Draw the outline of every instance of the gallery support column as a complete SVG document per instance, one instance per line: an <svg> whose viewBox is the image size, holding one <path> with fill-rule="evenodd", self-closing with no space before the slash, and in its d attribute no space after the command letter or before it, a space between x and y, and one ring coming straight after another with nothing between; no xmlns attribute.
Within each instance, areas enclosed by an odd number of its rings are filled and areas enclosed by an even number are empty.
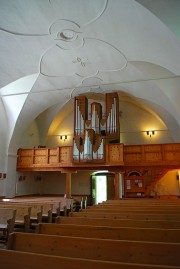
<svg viewBox="0 0 180 269"><path fill-rule="evenodd" d="M122 199L124 194L123 179L123 173L116 172L115 175L115 199L117 200Z"/></svg>
<svg viewBox="0 0 180 269"><path fill-rule="evenodd" d="M119 197L121 200L124 196L124 173L119 173Z"/></svg>
<svg viewBox="0 0 180 269"><path fill-rule="evenodd" d="M117 171L115 174L115 199L118 200L119 198L119 174Z"/></svg>
<svg viewBox="0 0 180 269"><path fill-rule="evenodd" d="M66 174L66 198L71 198L71 173L69 172L67 173Z"/></svg>

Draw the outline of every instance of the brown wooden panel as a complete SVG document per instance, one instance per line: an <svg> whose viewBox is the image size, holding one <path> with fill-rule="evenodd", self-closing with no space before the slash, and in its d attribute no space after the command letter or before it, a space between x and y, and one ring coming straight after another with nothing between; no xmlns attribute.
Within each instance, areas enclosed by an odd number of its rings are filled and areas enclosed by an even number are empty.
<svg viewBox="0 0 180 269"><path fill-rule="evenodd" d="M130 153L136 152L140 153L142 150L142 146L140 145L132 145L130 146L124 146L124 152L127 153L132 152Z"/></svg>
<svg viewBox="0 0 180 269"><path fill-rule="evenodd" d="M153 161L151 162L158 161L162 161L162 153L160 152L150 152L152 153L148 152L150 153L145 153L145 160L148 161Z"/></svg>
<svg viewBox="0 0 180 269"><path fill-rule="evenodd" d="M34 155L37 156L43 155L47 155L48 151L48 149L44 148L46 149L39 148L41 149L35 149L34 151Z"/></svg>
<svg viewBox="0 0 180 269"><path fill-rule="evenodd" d="M33 161L33 157L31 156L23 156L19 157L18 161L18 165L21 166L27 166L32 165Z"/></svg>
<svg viewBox="0 0 180 269"><path fill-rule="evenodd" d="M134 153L130 154L124 154L124 161L127 162L141 161L142 159L142 154L140 153Z"/></svg>
<svg viewBox="0 0 180 269"><path fill-rule="evenodd" d="M19 154L22 156L32 156L34 154L34 150L32 149L20 149L20 151L18 151L18 155Z"/></svg>
<svg viewBox="0 0 180 269"><path fill-rule="evenodd" d="M180 152L173 151L169 152L171 151L167 152L165 152L164 155L165 160L174 161L174 160L178 160L179 162L180 158Z"/></svg>
<svg viewBox="0 0 180 269"><path fill-rule="evenodd" d="M57 155L58 153L58 148L50 148L49 151L49 155Z"/></svg>
<svg viewBox="0 0 180 269"><path fill-rule="evenodd" d="M123 160L123 145L121 144L110 144L108 145L109 157L109 161L110 163L117 162L122 162Z"/></svg>
<svg viewBox="0 0 180 269"><path fill-rule="evenodd" d="M180 151L180 144L178 143L173 143L171 144L164 144L163 147L165 151L178 151L176 150Z"/></svg>
<svg viewBox="0 0 180 269"><path fill-rule="evenodd" d="M45 156L35 156L34 159L34 164L47 164L47 157Z"/></svg>
<svg viewBox="0 0 180 269"><path fill-rule="evenodd" d="M69 166L72 162L72 147L66 146L68 147L61 147L60 150L60 163L65 164L69 164Z"/></svg>
<svg viewBox="0 0 180 269"><path fill-rule="evenodd" d="M161 152L161 145L144 145L144 151L147 152Z"/></svg>
<svg viewBox="0 0 180 269"><path fill-rule="evenodd" d="M49 156L49 164L54 164L52 163L57 164L58 162L58 156Z"/></svg>

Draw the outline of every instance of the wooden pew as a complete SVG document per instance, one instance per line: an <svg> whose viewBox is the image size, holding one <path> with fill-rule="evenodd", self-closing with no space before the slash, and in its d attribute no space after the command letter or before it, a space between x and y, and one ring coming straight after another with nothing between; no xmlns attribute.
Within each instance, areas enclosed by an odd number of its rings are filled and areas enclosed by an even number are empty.
<svg viewBox="0 0 180 269"><path fill-rule="evenodd" d="M3 204L9 206L13 208L25 206L25 207L29 207L31 208L30 221L30 227L32 223L33 225L37 223L42 222L43 206L42 204L37 203L33 202L29 203L30 202L26 203L20 200L22 202L16 202L16 199L15 201L2 202L0 203L1 205Z"/></svg>
<svg viewBox="0 0 180 269"><path fill-rule="evenodd" d="M48 222L52 222L52 213L53 207L52 203L44 202L39 203L41 202L31 201L32 202L25 201L24 204L31 207L32 209L31 220L32 222L36 222L38 223L44 221Z"/></svg>
<svg viewBox="0 0 180 269"><path fill-rule="evenodd" d="M118 205L150 205L180 205L180 201L179 199L175 200L170 200L152 199L136 199L138 198L133 199L127 198L129 199L112 200L108 200L98 204L99 205L111 205L109 204Z"/></svg>
<svg viewBox="0 0 180 269"><path fill-rule="evenodd" d="M23 229L24 232L29 232L30 227L30 223L31 207L27 206L23 206L22 204L12 204L0 203L0 208L11 208L16 210L16 214L14 228L19 228Z"/></svg>
<svg viewBox="0 0 180 269"><path fill-rule="evenodd" d="M118 205L106 204L104 205L97 205L89 206L85 209L88 210L101 210L105 209L110 210L108 209L119 210L131 210L129 209L136 210L160 210L164 211L167 210L167 211L171 210L176 211L180 211L180 205L147 205ZM83 210L85 210L84 208Z"/></svg>
<svg viewBox="0 0 180 269"><path fill-rule="evenodd" d="M40 223L37 227L37 233L42 234L46 234L62 236L84 237L91 238L111 239L118 240L126 240L141 241L164 242L169 242L180 243L180 229L166 229L144 228L121 227L99 226L85 225L63 224L52 224Z"/></svg>
<svg viewBox="0 0 180 269"><path fill-rule="evenodd" d="M70 217L82 217L97 218L101 218L120 219L129 219L148 220L167 220L180 221L180 214L167 213L157 213L149 214L147 210L146 214L140 214L132 212L124 213L116 213L96 212L92 212L88 211L84 212L84 211L82 212L72 212L70 213Z"/></svg>
<svg viewBox="0 0 180 269"><path fill-rule="evenodd" d="M8 245L8 249L13 250L19 251L36 253L50 255L78 258L101 260L107 261L122 262L127 262L132 263L143 264L175 266L180 266L180 261L179 257L180 249L180 243L173 243L151 242L139 241L117 240L104 239L90 238L70 237L28 233L19 233L11 233L9 236Z"/></svg>
<svg viewBox="0 0 180 269"><path fill-rule="evenodd" d="M84 225L104 226L121 227L130 227L149 228L153 228L172 229L180 229L180 221L175 221L155 220L141 220L136 219L134 220L124 219L120 219L100 218L88 218L81 217L77 218L69 217L57 217L56 219L56 223L65 224Z"/></svg>
<svg viewBox="0 0 180 269"><path fill-rule="evenodd" d="M129 214L133 213L139 215L139 214L143 214L144 215L148 213L149 215L154 214L166 214L173 215L171 214L177 215L179 214L180 216L180 209L161 209L147 209L127 208L129 209L123 208L116 209L112 208L103 208L99 209L100 208L96 209L83 209L79 212L89 213L93 213L93 212L97 214L102 213L110 213L119 214L123 213Z"/></svg>
<svg viewBox="0 0 180 269"><path fill-rule="evenodd" d="M16 269L14 268L23 269L47 269L51 268L72 269L85 269L83 268L90 269L146 269L175 269L180 267L168 266L152 265L144 264L140 264L113 262L97 260L84 259L58 256L31 253L9 250L1 250L0 248L0 253L1 269Z"/></svg>
<svg viewBox="0 0 180 269"><path fill-rule="evenodd" d="M3 233L3 237L4 235L5 239L8 239L9 234L13 232L14 231L14 227L16 214L16 210L11 208L0 208L0 231L4 232Z"/></svg>
<svg viewBox="0 0 180 269"><path fill-rule="evenodd" d="M70 199L62 197L56 196L58 197L41 196L37 196L39 197L28 197L14 198L10 199L9 198L10 202L21 203L30 203L45 204L52 204L53 206L53 214L61 215L60 214L60 213L63 215L67 215L67 210L70 210L72 206L73 202L73 199Z"/></svg>

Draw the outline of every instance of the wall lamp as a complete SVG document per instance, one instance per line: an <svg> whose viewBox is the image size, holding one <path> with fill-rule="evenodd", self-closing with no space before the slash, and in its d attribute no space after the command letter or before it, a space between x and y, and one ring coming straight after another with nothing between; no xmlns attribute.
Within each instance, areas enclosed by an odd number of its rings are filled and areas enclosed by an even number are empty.
<svg viewBox="0 0 180 269"><path fill-rule="evenodd" d="M66 141L67 139L67 135L62 135L61 134L60 139Z"/></svg>
<svg viewBox="0 0 180 269"><path fill-rule="evenodd" d="M146 134L150 137L153 135L155 135L155 131L147 131Z"/></svg>

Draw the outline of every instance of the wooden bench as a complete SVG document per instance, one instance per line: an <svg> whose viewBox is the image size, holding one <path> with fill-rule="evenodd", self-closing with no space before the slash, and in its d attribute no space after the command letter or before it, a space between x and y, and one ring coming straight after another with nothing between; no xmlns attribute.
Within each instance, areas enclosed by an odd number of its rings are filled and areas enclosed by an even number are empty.
<svg viewBox="0 0 180 269"><path fill-rule="evenodd" d="M5 238L6 239L8 238L9 234L13 232L14 231L14 227L16 214L16 210L12 208L0 208L0 231L2 231Z"/></svg>
<svg viewBox="0 0 180 269"><path fill-rule="evenodd" d="M84 259L58 256L31 253L9 250L4 250L0 249L0 253L1 269L12 269L16 268L21 269L47 269L51 268L74 269L103 269L175 269L180 267L168 266L160 266L144 264L123 263L117 262L113 262L97 260Z"/></svg>
<svg viewBox="0 0 180 269"><path fill-rule="evenodd" d="M16 210L16 214L14 228L19 228L23 229L24 232L29 232L30 224L31 207L27 206L24 206L20 204L8 204L4 203L3 205L1 202L0 207L1 208L11 208Z"/></svg>
<svg viewBox="0 0 180 269"><path fill-rule="evenodd" d="M42 234L48 234L62 236L69 236L80 237L108 239L121 240L145 241L160 242L169 242L180 243L180 229L166 229L144 228L121 227L99 226L85 225L63 224L52 224L40 223L37 228L37 233Z"/></svg>
<svg viewBox="0 0 180 269"><path fill-rule="evenodd" d="M169 200L151 199L131 199L127 198L129 199L113 200L108 200L104 202L97 204L100 205L133 205L131 206L138 205L170 205L180 205L180 201L179 199L175 200Z"/></svg>
<svg viewBox="0 0 180 269"><path fill-rule="evenodd" d="M26 201L24 204L31 207L32 208L31 211L32 211L31 216L31 220L32 222L36 222L38 223L43 221L43 220L48 222L52 222L52 213L53 207L52 203L42 202L31 201L31 202Z"/></svg>
<svg viewBox="0 0 180 269"><path fill-rule="evenodd" d="M147 210L146 214L140 214L132 212L125 213L116 213L96 212L92 212L88 211L84 212L84 211L82 212L72 212L70 213L70 217L81 217L98 218L102 218L121 219L129 219L148 220L167 220L180 221L180 214L167 213L157 213L149 214Z"/></svg>
<svg viewBox="0 0 180 269"><path fill-rule="evenodd" d="M147 205L115 205L107 204L105 205L97 205L89 206L85 209L88 210L100 210L105 209L110 210L108 209L119 210L131 210L129 209L136 210L160 210L164 211L165 210L169 210L180 211L180 205Z"/></svg>
<svg viewBox="0 0 180 269"><path fill-rule="evenodd" d="M60 214L60 213L63 215L67 215L67 210L71 210L72 205L73 201L73 199L70 199L62 197L56 196L58 197L49 197L40 196L36 197L28 197L16 198L10 199L10 202L21 203L30 203L45 204L52 204L53 206L53 214L61 215Z"/></svg>
<svg viewBox="0 0 180 269"><path fill-rule="evenodd" d="M117 209L111 208L103 208L99 209L99 208L97 209L82 209L80 212L92 213L93 212L97 214L102 213L111 213L118 214L123 213L129 214L134 213L138 215L141 214L146 215L144 214L148 214L147 213L151 215L152 214L175 214L180 215L180 209L150 209L152 208L148 209L132 208L125 209L127 208L121 208Z"/></svg>
<svg viewBox="0 0 180 269"><path fill-rule="evenodd" d="M104 204L108 203L112 204L113 203L154 203L161 204L159 203L163 204L164 203L169 204L176 203L180 203L180 202L179 198L175 199L162 199L156 198L158 199L154 198L153 199L151 198L142 198L144 199L140 198L141 199L135 198L124 198L120 199L109 199L99 204Z"/></svg>
<svg viewBox="0 0 180 269"><path fill-rule="evenodd" d="M1 205L4 204L5 204L13 208L25 206L23 207L29 207L31 208L30 221L30 226L33 222L33 224L36 223L42 222L43 207L42 204L37 203L33 202L29 203L30 202L26 203L21 201L22 202L10 201L12 202L3 203L5 202L0 203Z"/></svg>
<svg viewBox="0 0 180 269"><path fill-rule="evenodd" d="M155 220L140 220L136 219L132 220L126 219L120 219L100 218L88 218L80 217L76 218L70 217L57 217L56 219L56 223L65 224L84 225L106 226L119 227L130 227L149 228L153 228L172 229L180 229L180 221L175 221Z"/></svg>
<svg viewBox="0 0 180 269"><path fill-rule="evenodd" d="M149 242L141 241L119 240L102 239L59 236L39 234L29 233L11 233L9 236L8 245L8 249L12 250L42 254L68 257L89 259L109 261L120 262L127 262L132 263L143 264L175 266L180 266L180 261L179 257L180 249L180 243Z"/></svg>

